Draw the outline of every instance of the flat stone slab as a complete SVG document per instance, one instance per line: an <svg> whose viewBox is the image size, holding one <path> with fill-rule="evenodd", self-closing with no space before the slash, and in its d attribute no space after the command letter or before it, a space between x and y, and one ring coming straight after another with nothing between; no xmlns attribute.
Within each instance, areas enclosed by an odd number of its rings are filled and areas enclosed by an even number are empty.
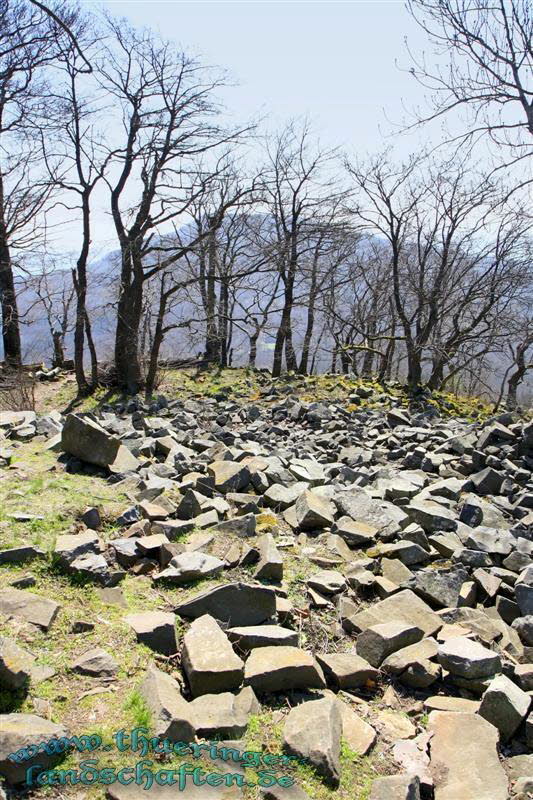
<svg viewBox="0 0 533 800"><path fill-rule="evenodd" d="M240 651L247 652L257 647L272 646L298 646L298 633L290 629L281 626L273 625L258 625L256 626L247 626L231 628L226 630L226 634L229 639Z"/></svg>
<svg viewBox="0 0 533 800"><path fill-rule="evenodd" d="M464 636L450 638L439 647L438 658L440 664L453 675L472 680L492 676L501 671L501 661L498 654L478 643Z"/></svg>
<svg viewBox="0 0 533 800"><path fill-rule="evenodd" d="M75 660L71 665L71 669L75 672L93 677L107 677L115 675L119 671L119 666L113 657L103 649L98 647L87 651Z"/></svg>
<svg viewBox="0 0 533 800"><path fill-rule="evenodd" d="M430 744L430 769L434 782L434 800L508 800L508 782L503 767L499 761L497 749L499 734L496 728L478 715L465 712L447 712L435 711L430 714L428 729L433 735Z"/></svg>
<svg viewBox="0 0 533 800"><path fill-rule="evenodd" d="M106 800L146 800L147 796L152 800L174 800L182 795L189 800L242 800L243 796L242 789L237 786L228 787L223 785L218 786L200 785L194 785L192 775L188 775L186 784L183 792L178 792L178 784L163 786L158 786L154 783L148 793L143 787L134 784L127 786L117 782L106 788Z"/></svg>
<svg viewBox="0 0 533 800"><path fill-rule="evenodd" d="M22 783L25 779L27 769L33 765L42 764L45 769L51 767L59 760L57 756L49 755L45 752L39 752L34 756L20 764L14 762L8 759L8 755L31 745L54 738L58 738L69 735L66 727L55 723L34 714L18 713L0 714L0 773L12 784Z"/></svg>
<svg viewBox="0 0 533 800"><path fill-rule="evenodd" d="M369 800L420 800L420 782L418 776L406 774L399 774L401 775L387 776L375 779L372 784Z"/></svg>
<svg viewBox="0 0 533 800"><path fill-rule="evenodd" d="M21 590L15 589L5 589L0 592L0 613L5 615L21 618L47 631L57 615L61 607L58 603L45 597Z"/></svg>
<svg viewBox="0 0 533 800"><path fill-rule="evenodd" d="M443 625L441 618L422 600L411 590L406 589L391 596L350 617L350 623L352 627L360 632L372 626L387 622L402 622L420 628L427 637L436 633Z"/></svg>
<svg viewBox="0 0 533 800"><path fill-rule="evenodd" d="M178 606L174 611L181 616L194 619L208 613L217 620L232 626L247 626L260 624L276 616L276 593L271 587L242 583L229 583L200 593L188 601Z"/></svg>
<svg viewBox="0 0 533 800"><path fill-rule="evenodd" d="M479 701L458 697L439 695L435 695L425 699L423 702L425 708L429 711L463 712L476 713L479 709L480 703Z"/></svg>
<svg viewBox="0 0 533 800"><path fill-rule="evenodd" d="M342 736L350 748L359 755L363 756L367 754L373 746L376 740L377 736L375 729L357 714L348 704L337 698L337 703L341 713L342 725Z"/></svg>
<svg viewBox="0 0 533 800"><path fill-rule="evenodd" d="M331 654L317 654L316 658L323 670L328 684L347 690L359 688L366 686L369 682L373 683L377 680L378 674L378 670L368 663L365 659L358 655L349 653L335 653Z"/></svg>
<svg viewBox="0 0 533 800"><path fill-rule="evenodd" d="M177 646L175 626L175 619L174 614L157 611L150 611L129 615L124 619L134 630L140 643L144 644L153 650L168 655L174 655L177 651Z"/></svg>
<svg viewBox="0 0 533 800"><path fill-rule="evenodd" d="M223 570L225 566L224 562L214 556L196 551L176 555L170 561L166 569L160 572L155 578L155 582L162 582L166 581L175 585L181 585L202 578L213 577L219 575Z"/></svg>
<svg viewBox="0 0 533 800"><path fill-rule="evenodd" d="M245 669L245 684L251 686L256 692L268 692L285 691L291 689L325 688L326 684L322 671L312 654L295 647L285 646L272 646L253 649L246 662Z"/></svg>
<svg viewBox="0 0 533 800"><path fill-rule="evenodd" d="M244 671L244 665L242 661L235 653L230 642L213 617L205 615L193 621L183 640L182 665L188 680L193 696L197 696L208 693L212 694L238 688L242 683Z"/></svg>
<svg viewBox="0 0 533 800"><path fill-rule="evenodd" d="M339 707L334 697L327 697L322 699L305 702L291 709L286 719L283 734L283 749L290 754L303 758L307 758L326 782L334 786L338 785L341 773L340 752L342 729L342 719Z"/></svg>

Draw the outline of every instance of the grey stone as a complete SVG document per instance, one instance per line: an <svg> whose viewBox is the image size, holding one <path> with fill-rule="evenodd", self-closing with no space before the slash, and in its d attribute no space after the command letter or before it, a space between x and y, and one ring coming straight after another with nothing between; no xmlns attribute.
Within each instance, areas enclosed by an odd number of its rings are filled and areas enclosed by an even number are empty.
<svg viewBox="0 0 533 800"><path fill-rule="evenodd" d="M298 633L287 628L275 625L257 625L231 628L226 631L227 638L242 652L248 652L256 647L273 646L298 646Z"/></svg>
<svg viewBox="0 0 533 800"><path fill-rule="evenodd" d="M194 717L194 723L197 736L204 739L241 737L245 732L248 722L249 715L239 704L239 697L227 691L219 694L204 694L196 698L189 704Z"/></svg>
<svg viewBox="0 0 533 800"><path fill-rule="evenodd" d="M20 564L27 563L37 558L45 558L46 554L44 551L30 545L22 545L16 547L5 549L0 551L0 564Z"/></svg>
<svg viewBox="0 0 533 800"><path fill-rule="evenodd" d="M91 553L99 553L99 539L98 534L93 531L88 531L72 535L71 534L59 535L56 539L54 553L63 565L70 565L77 557Z"/></svg>
<svg viewBox="0 0 533 800"><path fill-rule="evenodd" d="M256 625L274 617L276 613L276 596L273 589L265 586L242 583L230 583L210 589L197 595L190 600L178 606L175 611L181 616L194 619L207 613L219 621L233 626L250 625Z"/></svg>
<svg viewBox="0 0 533 800"><path fill-rule="evenodd" d="M332 525L332 531L338 534L345 541L348 546L353 548L360 547L367 547L371 546L375 543L375 539L378 529L364 522L358 522L347 516L343 516Z"/></svg>
<svg viewBox="0 0 533 800"><path fill-rule="evenodd" d="M386 622L402 622L419 628L427 635L434 635L442 626L443 622L435 612L415 594L410 590L404 590L389 597L350 617L350 622L353 630L362 631L372 626Z"/></svg>
<svg viewBox="0 0 533 800"><path fill-rule="evenodd" d="M276 545L273 537L271 533L266 533L258 539L259 557L259 563L254 573L254 577L261 580L281 581L283 577L283 559Z"/></svg>
<svg viewBox="0 0 533 800"><path fill-rule="evenodd" d="M503 768L498 758L497 747L499 735L497 730L479 715L461 712L445 712L435 711L430 714L428 729L433 735L430 748L431 758L430 767L434 782L434 800L508 800L508 782Z"/></svg>
<svg viewBox="0 0 533 800"><path fill-rule="evenodd" d="M469 577L468 573L461 567L450 569L430 569L418 571L409 581L407 585L425 601L434 606L440 607L453 607L458 605L461 587Z"/></svg>
<svg viewBox="0 0 533 800"><path fill-rule="evenodd" d="M516 630L522 642L527 646L533 647L533 615L524 616L516 618L512 623L512 628Z"/></svg>
<svg viewBox="0 0 533 800"><path fill-rule="evenodd" d="M208 468L208 474L213 477L215 489L224 494L231 492L238 492L246 488L250 482L250 471L246 465L238 462L218 460L211 463Z"/></svg>
<svg viewBox="0 0 533 800"><path fill-rule="evenodd" d="M339 784L341 772L340 749L342 730L342 717L335 698L327 697L322 699L306 702L292 708L286 719L283 734L283 749L289 754L308 759L324 780L334 786Z"/></svg>
<svg viewBox="0 0 533 800"><path fill-rule="evenodd" d="M498 675L492 680L482 698L479 713L482 717L498 728L503 742L507 741L513 736L517 729L528 713L531 702L531 697L508 678L504 675Z"/></svg>
<svg viewBox="0 0 533 800"><path fill-rule="evenodd" d="M372 784L369 800L420 800L420 782L418 776L407 774L399 774L401 775L388 776L375 779Z"/></svg>
<svg viewBox="0 0 533 800"><path fill-rule="evenodd" d="M331 526L334 520L330 502L325 498L311 491L305 491L300 495L295 504L295 513L298 526L303 530L311 530Z"/></svg>
<svg viewBox="0 0 533 800"><path fill-rule="evenodd" d="M51 768L61 759L62 755L50 755L45 752L40 752L19 764L9 759L9 755L36 743L56 738L61 738L68 735L68 730L64 725L55 723L34 714L19 713L0 714L0 772L10 784L16 784L23 783L26 778L26 771L34 765L42 765L43 769Z"/></svg>
<svg viewBox="0 0 533 800"><path fill-rule="evenodd" d="M119 667L116 661L111 655L101 648L97 647L87 651L75 660L71 665L72 671L92 677L109 677L115 675L118 671Z"/></svg>
<svg viewBox="0 0 533 800"><path fill-rule="evenodd" d="M193 696L223 692L237 688L241 685L243 678L243 663L233 650L230 642L213 617L207 614L193 621L183 640L182 663Z"/></svg>
<svg viewBox="0 0 533 800"><path fill-rule="evenodd" d="M455 531L457 528L457 521L453 513L448 509L436 502L422 500L418 501L414 500L405 510L411 519L422 527L426 533L433 533L439 531Z"/></svg>
<svg viewBox="0 0 533 800"><path fill-rule="evenodd" d="M346 581L342 573L334 570L323 570L310 576L307 581L308 586L322 594L327 595L334 595L343 591L346 587Z"/></svg>
<svg viewBox="0 0 533 800"><path fill-rule="evenodd" d="M196 551L182 553L172 557L166 569L161 571L155 578L155 582L168 582L174 585L182 585L203 578L214 577L220 574L224 570L225 563L214 556Z"/></svg>
<svg viewBox="0 0 533 800"><path fill-rule="evenodd" d="M379 667L384 660L391 654L408 646L422 639L424 634L420 628L400 621L379 624L368 628L358 635L356 645L357 653L365 659L374 667Z"/></svg>
<svg viewBox="0 0 533 800"><path fill-rule="evenodd" d="M195 730L191 705L182 697L179 685L173 677L151 665L147 671L139 689L151 713L154 734L163 739L168 737L172 741L182 741L186 742L194 740Z"/></svg>
<svg viewBox="0 0 533 800"><path fill-rule="evenodd" d="M346 690L350 690L364 687L369 683L375 683L379 672L361 656L353 653L332 653L330 654L317 654L316 658L322 668L328 684Z"/></svg>
<svg viewBox="0 0 533 800"><path fill-rule="evenodd" d="M295 647L285 646L269 646L253 649L245 664L245 684L251 686L257 692L270 692L285 691L293 689L325 688L325 681L320 667L312 655L305 651Z"/></svg>
<svg viewBox="0 0 533 800"><path fill-rule="evenodd" d="M149 611L128 615L124 620L132 627L136 634L138 641L156 652L159 652L165 655L174 655L177 651L177 646L174 614L156 611Z"/></svg>
<svg viewBox="0 0 533 800"><path fill-rule="evenodd" d="M28 592L16 589L5 589L0 592L0 613L8 616L12 616L23 619L47 631L56 617L61 607L57 602L44 597Z"/></svg>
<svg viewBox="0 0 533 800"><path fill-rule="evenodd" d="M501 672L501 661L498 654L478 643L464 636L451 638L439 647L438 659L440 664L451 674L470 680L489 677Z"/></svg>
<svg viewBox="0 0 533 800"><path fill-rule="evenodd" d="M68 414L62 430L61 446L65 452L81 460L119 473L136 470L139 466L139 462L121 442L88 417L82 417L76 414Z"/></svg>
<svg viewBox="0 0 533 800"><path fill-rule="evenodd" d="M32 665L35 659L35 656L22 648L13 640L7 637L0 637L0 687L9 690L17 690L27 685L30 680Z"/></svg>
<svg viewBox="0 0 533 800"><path fill-rule="evenodd" d="M405 565L410 566L418 564L425 563L431 559L431 554L418 544L408 541L402 541L400 542L383 545L380 549L380 554L384 557L398 559Z"/></svg>

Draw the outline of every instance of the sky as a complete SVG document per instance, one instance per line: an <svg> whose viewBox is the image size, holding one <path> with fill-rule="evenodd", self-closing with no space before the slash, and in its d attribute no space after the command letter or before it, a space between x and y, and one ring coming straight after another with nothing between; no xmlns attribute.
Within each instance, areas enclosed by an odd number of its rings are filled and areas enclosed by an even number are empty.
<svg viewBox="0 0 533 800"><path fill-rule="evenodd" d="M323 147L340 147L352 155L363 156L393 145L399 158L404 158L432 135L427 129L408 135L398 135L407 110L425 104L423 91L406 69L410 63L405 44L406 36L412 49L420 53L427 44L425 36L409 16L402 0L200 0L107 0L100 2L81 0L90 9L103 8L135 25L154 28L186 52L200 57L204 63L226 68L234 85L225 92L224 100L235 121L242 122L262 116L269 131L281 127L290 118L308 116ZM95 212L93 255L116 246L107 211L102 207ZM68 224L59 235L66 243L70 237Z"/></svg>
<svg viewBox="0 0 533 800"><path fill-rule="evenodd" d="M237 117L245 120L260 113L271 115L273 124L282 124L287 117L309 115L322 138L329 144L375 151L376 140L391 134L393 126L386 119L399 124L403 116L402 102L411 107L423 99L422 91L413 78L396 65L396 60L408 68L409 61L404 42L405 35L416 48L424 48L426 38L407 13L402 0L318 0L118 0L110 0L97 4L85 1L85 5L108 8L114 15L125 17L135 25L154 28L167 38L174 40L183 50L197 54L207 63L224 67L238 84L227 93L227 102Z"/></svg>

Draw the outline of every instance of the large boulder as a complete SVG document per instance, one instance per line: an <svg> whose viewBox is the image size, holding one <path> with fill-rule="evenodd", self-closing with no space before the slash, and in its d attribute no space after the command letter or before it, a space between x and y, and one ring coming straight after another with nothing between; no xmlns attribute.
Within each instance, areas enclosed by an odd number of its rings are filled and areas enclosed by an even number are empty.
<svg viewBox="0 0 533 800"><path fill-rule="evenodd" d="M83 461L108 469L112 472L120 473L136 470L139 466L139 461L121 442L118 438L110 434L103 428L88 417L82 417L77 414L69 414L66 418L62 431L61 444L63 451Z"/></svg>
<svg viewBox="0 0 533 800"><path fill-rule="evenodd" d="M256 692L274 692L295 689L326 688L323 672L312 654L298 648L289 646L271 646L257 648L252 651L246 662L245 669L245 684L251 686Z"/></svg>
<svg viewBox="0 0 533 800"><path fill-rule="evenodd" d="M48 630L60 610L61 606L53 600L25 591L16 589L5 589L0 592L0 613L22 619L48 632Z"/></svg>
<svg viewBox="0 0 533 800"><path fill-rule="evenodd" d="M195 734L192 706L182 696L177 681L169 675L152 665L147 671L140 687L140 692L151 713L152 723L154 734L161 738L168 738L172 741L193 741Z"/></svg>
<svg viewBox="0 0 533 800"><path fill-rule="evenodd" d="M216 490L224 494L231 492L238 492L246 488L250 481L250 472L247 466L240 462L218 460L211 463L208 468L208 473L214 480L214 485Z"/></svg>
<svg viewBox="0 0 533 800"><path fill-rule="evenodd" d="M274 589L265 586L242 583L229 583L202 592L176 607L175 611L180 616L194 619L208 613L218 621L233 626L242 626L257 625L276 616L276 595Z"/></svg>
<svg viewBox="0 0 533 800"><path fill-rule="evenodd" d="M443 623L439 616L421 599L410 590L406 589L370 606L366 609L349 617L349 622L352 630L360 632L372 626L387 622L402 622L419 628L427 636L431 636L442 627Z"/></svg>
<svg viewBox="0 0 533 800"><path fill-rule="evenodd" d="M342 719L339 707L334 697L327 697L322 699L305 702L291 709L286 719L283 734L283 749L290 754L309 760L319 774L329 783L335 787L339 784L341 772L340 751L342 728Z"/></svg>
<svg viewBox="0 0 533 800"><path fill-rule="evenodd" d="M445 712L435 711L430 713L428 731L433 734L430 745L430 768L434 783L434 800L508 800L508 782L503 768L499 761L497 749L499 737L497 729L477 714L465 712Z"/></svg>
<svg viewBox="0 0 533 800"><path fill-rule="evenodd" d="M310 491L304 491L297 500L294 508L297 523L299 528L303 530L309 530L318 529L331 526L334 519L332 505L326 498Z"/></svg>
<svg viewBox="0 0 533 800"><path fill-rule="evenodd" d="M193 621L183 640L182 662L193 696L198 696L204 694L222 692L237 688L241 685L243 677L243 662L235 653L227 637L212 616L205 615Z"/></svg>
<svg viewBox="0 0 533 800"><path fill-rule="evenodd" d="M386 657L395 652L413 644L423 638L423 631L418 627L399 621L379 624L365 629L357 638L356 651L374 667L379 667Z"/></svg>
<svg viewBox="0 0 533 800"><path fill-rule="evenodd" d="M30 758L23 760L20 764L9 759L9 755L35 744L52 739L67 736L68 732L64 725L57 724L34 714L18 713L0 714L0 772L6 779L8 783L15 784L23 783L26 778L26 771L34 765L41 765L44 770L52 767L61 759L61 755L50 755L44 751L40 751Z"/></svg>
<svg viewBox="0 0 533 800"><path fill-rule="evenodd" d="M508 678L504 675L498 675L490 683L482 698L479 713L482 717L493 724L500 732L501 740L505 742L511 738L527 715L531 704L531 697Z"/></svg>
<svg viewBox="0 0 533 800"><path fill-rule="evenodd" d="M439 647L438 657L439 663L454 676L458 676L469 680L486 678L492 676L501 671L501 661L498 654L465 636L457 636L449 639Z"/></svg>
<svg viewBox="0 0 533 800"><path fill-rule="evenodd" d="M159 611L149 611L128 615L124 620L132 627L136 634L138 641L155 651L167 655L174 655L177 651L177 645L175 625L175 619L173 614Z"/></svg>

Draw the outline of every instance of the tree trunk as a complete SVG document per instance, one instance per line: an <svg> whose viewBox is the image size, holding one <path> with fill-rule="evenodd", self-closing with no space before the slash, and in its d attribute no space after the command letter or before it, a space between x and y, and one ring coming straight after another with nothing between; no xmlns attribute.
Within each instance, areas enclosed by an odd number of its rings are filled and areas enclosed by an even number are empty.
<svg viewBox="0 0 533 800"><path fill-rule="evenodd" d="M55 330L52 334L54 355L53 356L52 366L62 368L64 365L64 359L63 336L60 330Z"/></svg>
<svg viewBox="0 0 533 800"><path fill-rule="evenodd" d="M206 296L206 332L205 359L208 364L218 363L220 355L220 343L216 315L216 261L217 257L216 246L216 235L213 231L209 236L208 245L207 265Z"/></svg>
<svg viewBox="0 0 533 800"><path fill-rule="evenodd" d="M274 349L272 373L272 377L278 377L281 375L282 367L282 361L285 338L284 317L285 311L283 311L281 320L277 331Z"/></svg>
<svg viewBox="0 0 533 800"><path fill-rule="evenodd" d="M406 344L407 348L408 370L407 381L409 388L414 389L420 386L422 381L422 370L420 357L420 353L416 348L412 341L407 341Z"/></svg>
<svg viewBox="0 0 533 800"><path fill-rule="evenodd" d="M130 284L122 285L117 308L117 320L115 340L115 363L117 382L119 386L128 393L135 394L139 391L143 383L138 347L139 341L139 332L142 314L142 281L137 276Z"/></svg>
<svg viewBox="0 0 533 800"><path fill-rule="evenodd" d="M315 317L316 285L315 277L314 274L309 297L307 320L306 330L304 335L300 365L298 370L300 374L306 374L308 369L308 364L310 352L310 347L313 333Z"/></svg>
<svg viewBox="0 0 533 800"><path fill-rule="evenodd" d="M164 282L161 283L161 291L157 316L153 340L150 352L149 365L146 381L146 397L150 397L154 389L157 376L157 372L159 361L160 348L164 338L164 320L166 311L167 297L164 290Z"/></svg>
<svg viewBox="0 0 533 800"><path fill-rule="evenodd" d="M508 381L507 388L506 405L509 410L513 410L517 408L517 391L519 386L522 382L530 365L526 364L525 356L528 348L531 344L529 340L517 346L515 362L517 368L511 375Z"/></svg>
<svg viewBox="0 0 533 800"><path fill-rule="evenodd" d="M91 391L94 391L98 383L98 366L96 349L92 334L92 331L87 309L85 309L85 328L90 356L91 366Z"/></svg>
<svg viewBox="0 0 533 800"><path fill-rule="evenodd" d="M4 359L7 366L16 368L21 366L22 362L19 316L17 302L13 270L7 236L7 232L4 215L4 200L2 175L0 173L0 301L2 316L2 332L4 355Z"/></svg>

